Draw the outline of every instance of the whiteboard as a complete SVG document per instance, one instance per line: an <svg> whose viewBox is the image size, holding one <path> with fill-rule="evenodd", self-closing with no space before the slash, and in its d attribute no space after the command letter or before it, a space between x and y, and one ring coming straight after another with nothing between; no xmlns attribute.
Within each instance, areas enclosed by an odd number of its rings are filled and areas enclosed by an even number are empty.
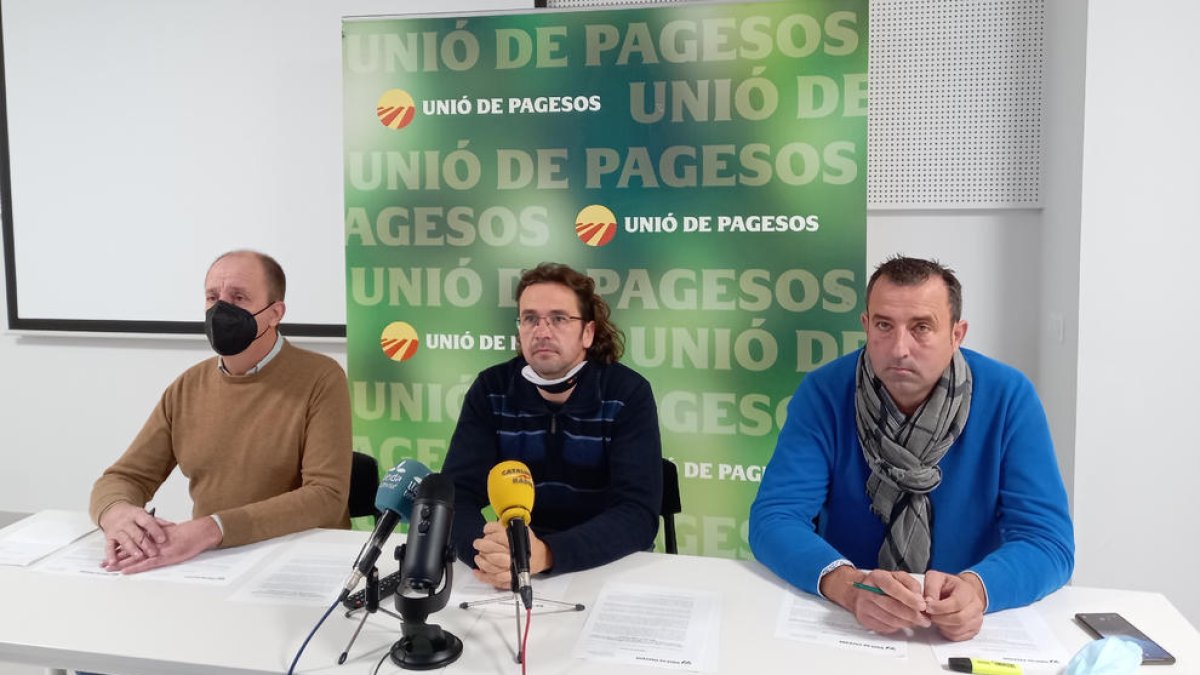
<svg viewBox="0 0 1200 675"><path fill-rule="evenodd" d="M196 331L203 316L203 276L213 258L230 249L253 248L276 256L288 274L287 319L291 334L344 335L345 311L340 29L343 16L530 9L534 0L390 0L4 0L2 11L9 179L4 195L5 261L9 329L163 333Z"/></svg>

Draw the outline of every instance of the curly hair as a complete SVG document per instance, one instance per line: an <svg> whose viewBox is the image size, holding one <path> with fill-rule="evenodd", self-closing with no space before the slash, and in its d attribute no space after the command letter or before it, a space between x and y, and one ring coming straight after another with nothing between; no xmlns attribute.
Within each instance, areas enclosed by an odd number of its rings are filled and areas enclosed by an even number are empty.
<svg viewBox="0 0 1200 675"><path fill-rule="evenodd" d="M518 301L526 288L536 284L553 283L565 286L576 294L580 316L594 323L594 339L587 352L588 360L609 364L619 361L624 352L624 335L611 320L611 312L607 303L595 292L595 280L563 264L544 262L535 267L524 271L516 287L514 298Z"/></svg>

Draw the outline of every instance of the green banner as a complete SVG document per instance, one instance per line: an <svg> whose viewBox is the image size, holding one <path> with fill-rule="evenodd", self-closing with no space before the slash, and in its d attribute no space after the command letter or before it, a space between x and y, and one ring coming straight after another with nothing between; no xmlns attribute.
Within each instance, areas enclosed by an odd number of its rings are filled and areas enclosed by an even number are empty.
<svg viewBox="0 0 1200 675"><path fill-rule="evenodd" d="M677 518L680 552L748 558L747 513L794 390L804 373L860 346L866 226L867 0L685 5L639 9L351 20L343 22L348 361L356 450L373 454L387 467L408 456L440 468L467 388L480 370L517 354L513 287L521 271L545 260L566 263L593 276L626 337L625 363L649 378L658 401L664 452L679 465L684 513Z"/></svg>

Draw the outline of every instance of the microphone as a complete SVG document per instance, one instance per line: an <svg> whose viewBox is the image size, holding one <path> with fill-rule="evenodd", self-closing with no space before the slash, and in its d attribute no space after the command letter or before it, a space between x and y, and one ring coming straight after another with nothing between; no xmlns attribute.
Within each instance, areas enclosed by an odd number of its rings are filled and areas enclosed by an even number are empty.
<svg viewBox="0 0 1200 675"><path fill-rule="evenodd" d="M420 483L411 512L408 534L401 570L402 585L408 590L433 592L441 583L447 558L447 550L454 514L454 503L455 493L453 480L439 473L432 473Z"/></svg>
<svg viewBox="0 0 1200 675"><path fill-rule="evenodd" d="M411 513L407 542L396 549L396 558L401 561L401 592L396 592L395 605L402 621L402 637L390 649L391 662L407 670L427 670L444 667L457 660L463 651L462 640L439 625L426 623L429 615L444 608L449 600L453 583L453 551L448 545L454 514L454 486L451 478L434 472L421 482Z"/></svg>
<svg viewBox="0 0 1200 675"><path fill-rule="evenodd" d="M520 461L508 460L495 465L488 474L487 485L489 501L500 522L507 530L515 587L527 609L531 609L533 596L530 579L530 548L528 528L534 501L534 484L528 467Z"/></svg>
<svg viewBox="0 0 1200 675"><path fill-rule="evenodd" d="M382 514L370 539L360 552L344 585L339 601L345 599L375 564L387 539L399 523L407 521L412 509L415 495L423 479L430 474L430 469L420 462L406 458L390 470L382 480L376 494L375 506Z"/></svg>

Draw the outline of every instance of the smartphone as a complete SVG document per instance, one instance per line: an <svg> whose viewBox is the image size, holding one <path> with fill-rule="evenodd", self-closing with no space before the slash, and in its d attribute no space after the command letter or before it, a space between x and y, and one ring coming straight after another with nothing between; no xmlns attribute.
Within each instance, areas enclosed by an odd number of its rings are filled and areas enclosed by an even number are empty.
<svg viewBox="0 0 1200 675"><path fill-rule="evenodd" d="M1145 635L1118 613L1076 613L1075 619L1098 638L1113 637L1127 637L1138 643L1142 650L1143 657L1142 663L1147 665L1164 664L1174 664L1176 659L1162 647Z"/></svg>

